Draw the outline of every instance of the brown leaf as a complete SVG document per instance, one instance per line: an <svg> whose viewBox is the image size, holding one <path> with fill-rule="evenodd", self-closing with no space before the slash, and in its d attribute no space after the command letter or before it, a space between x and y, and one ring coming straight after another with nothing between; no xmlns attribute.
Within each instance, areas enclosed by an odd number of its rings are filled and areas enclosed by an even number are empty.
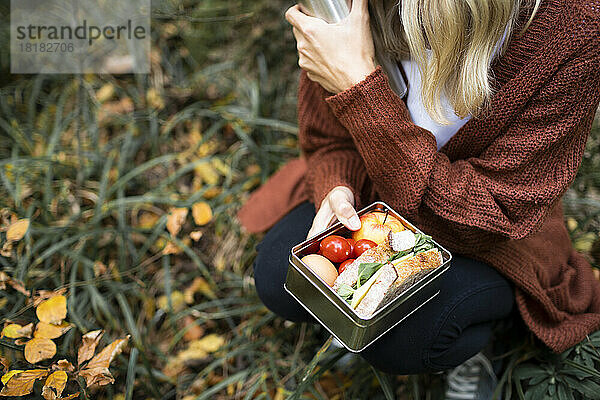
<svg viewBox="0 0 600 400"><path fill-rule="evenodd" d="M48 376L45 382L43 389L43 395L46 400L60 398L65 387L68 379L67 372L59 370L52 373ZM54 388L55 392L52 390Z"/></svg>
<svg viewBox="0 0 600 400"><path fill-rule="evenodd" d="M115 356L121 353L124 347L127 343L129 339L129 334L126 338L122 339L118 339L113 342L104 348L102 351L92 358L86 366L86 369L104 368L108 368Z"/></svg>
<svg viewBox="0 0 600 400"><path fill-rule="evenodd" d="M65 321L63 321L60 325L56 325L43 322L39 322L36 326L34 337L39 338L55 339L61 336L72 328L71 324Z"/></svg>
<svg viewBox="0 0 600 400"><path fill-rule="evenodd" d="M56 353L56 345L52 340L44 338L34 338L26 343L24 351L25 359L32 364L48 359L52 358Z"/></svg>
<svg viewBox="0 0 600 400"><path fill-rule="evenodd" d="M98 368L87 369L87 368L80 371L78 374L86 380L86 384L88 387L94 385L102 386L114 383L114 378L110 372L107 367L96 367Z"/></svg>
<svg viewBox="0 0 600 400"><path fill-rule="evenodd" d="M184 340L189 342L190 341L197 340L201 338L204 334L204 328L196 323L196 319L191 316L186 316L183 321L184 327L187 328L184 335Z"/></svg>
<svg viewBox="0 0 600 400"><path fill-rule="evenodd" d="M31 338L32 337L33 329L33 323L31 323L17 330L17 332L20 336L19 337Z"/></svg>
<svg viewBox="0 0 600 400"><path fill-rule="evenodd" d="M166 226L168 231L170 232L172 236L176 236L185 222L188 212L188 208L173 208L169 213Z"/></svg>
<svg viewBox="0 0 600 400"><path fill-rule="evenodd" d="M57 362L53 367L53 369L57 369L65 371L72 372L76 369L75 368L68 360L64 359L62 359Z"/></svg>
<svg viewBox="0 0 600 400"><path fill-rule="evenodd" d="M13 370L6 372L0 379L0 383L1 381L4 386L9 381L12 376L16 374L25 371L23 370Z"/></svg>
<svg viewBox="0 0 600 400"><path fill-rule="evenodd" d="M197 202L192 207L192 214L194 221L198 226L202 226L208 224L212 220L213 216L212 210L209 204L205 202Z"/></svg>
<svg viewBox="0 0 600 400"><path fill-rule="evenodd" d="M37 306L36 310L36 314L41 322L45 322L51 324L61 324L67 314L67 301L65 295L58 295L51 298L42 302Z"/></svg>
<svg viewBox="0 0 600 400"><path fill-rule="evenodd" d="M94 354L96 348L104 332L103 330L97 330L86 333L82 338L82 344L78 350L78 365L80 365L84 362L92 358Z"/></svg>
<svg viewBox="0 0 600 400"><path fill-rule="evenodd" d="M23 396L29 394L33 391L33 387L36 380L44 377L48 374L48 370L39 369L34 370L29 370L20 372L10 377L3 388L0 392L0 396Z"/></svg>
<svg viewBox="0 0 600 400"><path fill-rule="evenodd" d="M28 297L30 296L30 291L26 289L23 284L19 281L14 279L9 276L4 272L0 271L0 290L5 290L7 285L11 286L15 290L23 294Z"/></svg>
<svg viewBox="0 0 600 400"><path fill-rule="evenodd" d="M22 239L25 235L29 227L29 219L20 219L9 226L5 236L8 241L18 241Z"/></svg>
<svg viewBox="0 0 600 400"><path fill-rule="evenodd" d="M0 357L0 364L2 367L2 373L4 373L10 367L10 363L9 360L1 356Z"/></svg>

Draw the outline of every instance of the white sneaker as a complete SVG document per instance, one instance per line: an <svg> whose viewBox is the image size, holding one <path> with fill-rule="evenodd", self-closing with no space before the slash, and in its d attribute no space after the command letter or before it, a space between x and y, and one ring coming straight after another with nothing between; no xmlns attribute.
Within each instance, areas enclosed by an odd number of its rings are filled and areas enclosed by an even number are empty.
<svg viewBox="0 0 600 400"><path fill-rule="evenodd" d="M462 364L449 371L446 378L447 382L447 387L445 395L445 400L490 400L497 385L497 378L489 359L480 352Z"/></svg>

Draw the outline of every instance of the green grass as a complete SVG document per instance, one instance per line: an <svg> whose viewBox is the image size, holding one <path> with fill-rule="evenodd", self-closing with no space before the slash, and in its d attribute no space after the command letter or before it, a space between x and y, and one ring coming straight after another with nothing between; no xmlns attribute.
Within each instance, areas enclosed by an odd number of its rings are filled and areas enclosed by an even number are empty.
<svg viewBox="0 0 600 400"><path fill-rule="evenodd" d="M59 355L74 361L81 334L98 328L107 330L103 343L131 334L130 347L111 365L116 385L82 393L90 398L122 399L285 398L290 396L320 398L385 398L374 372L359 360L342 372L332 365L342 353L330 350L318 352L327 337L320 327L309 325L292 326L267 311L255 294L251 266L260 237L241 232L234 213L253 190L288 159L297 155L295 109L297 76L295 43L282 13L291 2L162 1L153 12L153 73L148 76L10 76L3 56L0 104L0 208L32 220L30 231L13 249L10 257L0 257L0 268L32 290L68 288L69 321L77 327L59 340ZM562 356L552 356L530 339L516 341L514 351L506 357L511 366L503 383L515 395L533 396L531 388L540 382L560 393L577 379L599 373L600 360L594 355L599 339L595 337ZM600 263L598 233L600 229L600 130L596 124L578 177L565 198L565 209L575 244L596 264ZM402 398L438 398L443 387L439 376L414 376L384 380L386 390ZM216 217L208 226L196 227L190 214L176 238L165 228L170 207L189 207L200 201L208 201ZM1 321L34 321L34 310L26 297L9 288L0 292ZM177 355L188 346L193 327L200 327L204 336L215 334L224 340L224 347L203 357L173 363ZM0 338L0 355L14 360L12 368L27 367L20 347ZM196 277L203 277L210 287L195 294L191 302L181 302L182 295ZM162 246L171 240L182 249L180 254L163 255ZM188 240L192 230L204 233L198 242ZM77 382L70 382L67 393L81 390ZM153 224L143 224L144 214L153 216ZM6 50L6 23L0 37ZM98 269L101 261L107 272Z"/></svg>

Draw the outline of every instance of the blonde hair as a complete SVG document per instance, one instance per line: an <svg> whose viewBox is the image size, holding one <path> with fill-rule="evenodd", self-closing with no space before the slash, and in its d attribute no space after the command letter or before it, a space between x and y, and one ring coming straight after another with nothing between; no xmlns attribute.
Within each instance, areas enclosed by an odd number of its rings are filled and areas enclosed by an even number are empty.
<svg viewBox="0 0 600 400"><path fill-rule="evenodd" d="M433 119L442 124L448 123L441 101L441 95L445 95L459 117L477 116L487 103L493 93L491 82L490 68L493 57L503 52L509 38L516 28L520 7L519 0L372 0L371 5L371 16L377 20L372 26L374 35L379 35L385 49L397 60L410 57L417 63L422 76L422 96L424 106ZM529 20L523 29L528 27L542 0L526 0L534 2L533 9ZM497 49L497 44L506 35L501 47Z"/></svg>

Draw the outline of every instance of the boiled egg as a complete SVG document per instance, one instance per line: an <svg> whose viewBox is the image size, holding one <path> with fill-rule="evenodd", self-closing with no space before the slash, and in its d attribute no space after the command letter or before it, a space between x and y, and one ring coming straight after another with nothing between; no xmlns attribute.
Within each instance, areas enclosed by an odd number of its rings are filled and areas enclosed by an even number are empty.
<svg viewBox="0 0 600 400"><path fill-rule="evenodd" d="M338 272L334 265L328 259L323 256L316 254L311 254L303 257L301 260L317 275L330 286L333 286L334 282L338 276Z"/></svg>

